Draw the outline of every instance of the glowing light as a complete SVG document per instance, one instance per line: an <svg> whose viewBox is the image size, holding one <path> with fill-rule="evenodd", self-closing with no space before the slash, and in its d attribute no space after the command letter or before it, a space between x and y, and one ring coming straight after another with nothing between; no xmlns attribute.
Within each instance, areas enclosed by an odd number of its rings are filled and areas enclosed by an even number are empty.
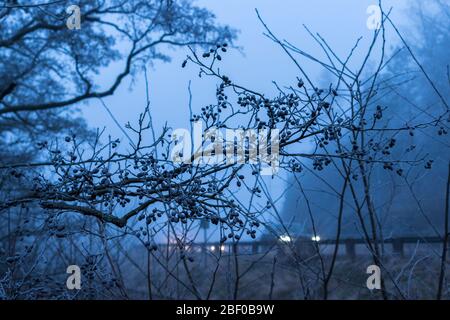
<svg viewBox="0 0 450 320"><path fill-rule="evenodd" d="M279 237L280 241L285 242L291 242L292 240L290 236L286 235L283 235Z"/></svg>
<svg viewBox="0 0 450 320"><path fill-rule="evenodd" d="M215 251L215 246L210 246L210 250L213 251Z"/></svg>
<svg viewBox="0 0 450 320"><path fill-rule="evenodd" d="M311 239L312 241L319 242L321 240L320 236L313 236Z"/></svg>
<svg viewBox="0 0 450 320"><path fill-rule="evenodd" d="M223 244L221 247L221 251L225 251L225 246Z"/></svg>

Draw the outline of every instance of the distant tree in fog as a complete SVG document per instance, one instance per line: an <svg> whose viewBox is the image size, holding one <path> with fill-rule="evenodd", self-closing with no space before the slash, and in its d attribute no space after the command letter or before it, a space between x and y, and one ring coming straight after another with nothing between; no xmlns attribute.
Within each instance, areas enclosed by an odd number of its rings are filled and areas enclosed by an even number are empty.
<svg viewBox="0 0 450 320"><path fill-rule="evenodd" d="M203 46L233 40L235 32L231 29L217 24L214 15L207 10L194 5L191 1L153 0L148 1L136 0L77 1L81 14L81 29L69 30L65 23L68 17L66 10L73 2L64 0L31 3L23 1L0 1L0 77L2 81L0 85L0 139L3 155L0 159L0 163L6 164L15 158L5 155L19 153L23 155L25 150L35 153L34 142L62 132L76 132L81 137L87 130L83 120L74 116L73 110L80 102L112 95L128 76L140 71L140 67L158 60L168 61L170 57L165 52L164 47ZM119 64L118 72L106 83L99 83L98 74L113 63ZM16 148L3 147L14 143Z"/></svg>

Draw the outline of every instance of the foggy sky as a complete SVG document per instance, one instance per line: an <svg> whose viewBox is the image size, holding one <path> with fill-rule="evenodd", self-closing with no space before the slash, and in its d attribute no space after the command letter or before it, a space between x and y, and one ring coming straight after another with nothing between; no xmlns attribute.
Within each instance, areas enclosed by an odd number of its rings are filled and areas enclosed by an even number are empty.
<svg viewBox="0 0 450 320"><path fill-rule="evenodd" d="M240 48L228 52L221 63L221 70L233 80L244 86L269 94L277 92L272 81L276 81L281 86L290 85L296 82L299 73L287 56L277 45L263 35L264 29L258 20L255 11L257 7L265 22L280 39L286 39L303 50L320 58L324 57L322 50L306 31L302 24L307 26L311 31L320 33L341 58L345 58L359 37L364 37L355 53L353 66L355 70L365 53L374 31L367 28L366 23L369 16L366 12L369 5L378 4L373 0L322 0L318 1L294 0L275 1L271 0L204 0L196 2L212 11L220 24L227 24L240 31L235 46ZM178 49L167 50L172 59L170 63L156 61L148 70L151 110L155 129L158 133L166 121L171 128L189 128L188 85L190 80L193 96L193 105L194 113L204 106L215 102L216 83L213 78L198 78L198 68L192 65L182 69L181 64L188 53L188 48ZM113 96L108 97L103 100L120 124L135 123L139 114L145 106L146 98L144 75L140 73L133 81L128 76ZM85 105L81 106L82 113L91 127L106 128L106 134L124 141L123 148L127 145L125 137L98 100L91 100ZM403 29L407 29L408 19L405 8L406 1L383 1L383 8L394 7L390 17ZM280 174L275 179L265 178L273 199L279 198L277 206L281 211L287 178ZM313 81L319 85L325 83L322 70L304 59L299 59ZM116 64L103 70L98 83L111 83L122 66ZM388 35L388 43L394 44L398 40L392 35Z"/></svg>

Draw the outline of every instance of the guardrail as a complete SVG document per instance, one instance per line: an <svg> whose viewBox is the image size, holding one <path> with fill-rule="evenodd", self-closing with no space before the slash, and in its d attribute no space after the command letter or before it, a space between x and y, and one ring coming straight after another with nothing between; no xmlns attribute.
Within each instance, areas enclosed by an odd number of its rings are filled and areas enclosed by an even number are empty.
<svg viewBox="0 0 450 320"><path fill-rule="evenodd" d="M291 241L271 240L259 240L245 241L227 242L223 243L219 242L213 242L201 243L195 242L185 246L190 250L207 251L216 251L241 252L245 248L248 253L255 254L259 254L283 245L288 245L296 247L300 247L304 245L312 244L322 246L336 245L338 243L345 248L345 255L351 258L355 258L357 254L356 247L358 245L367 244L367 240L360 238L345 238L338 241L335 239L322 239L318 241L315 241L304 238L299 238ZM439 237L397 237L395 238L387 238L375 241L379 244L388 244L392 246L392 252L403 257L405 244L443 244L444 240ZM176 244L171 244L170 246L176 247ZM168 245L164 244L160 245L164 247Z"/></svg>

